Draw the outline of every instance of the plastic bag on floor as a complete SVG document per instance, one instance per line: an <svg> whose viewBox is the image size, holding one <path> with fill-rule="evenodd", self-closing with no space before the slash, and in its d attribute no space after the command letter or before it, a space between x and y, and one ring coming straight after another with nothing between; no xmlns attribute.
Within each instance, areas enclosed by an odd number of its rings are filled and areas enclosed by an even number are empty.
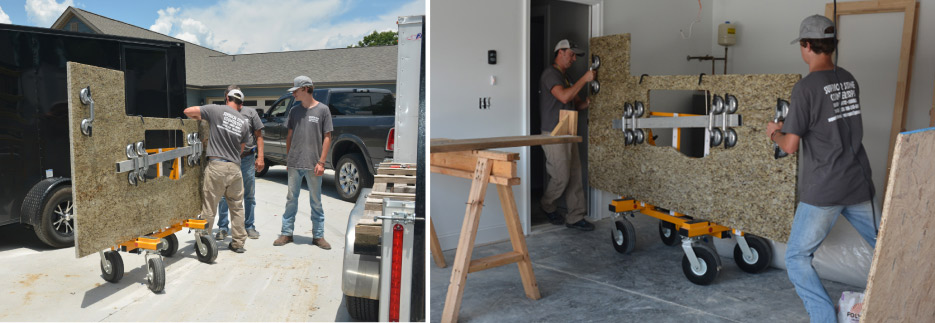
<svg viewBox="0 0 935 323"><path fill-rule="evenodd" d="M838 323L859 323L864 299L864 294L859 292L852 292L847 291L843 292L838 304Z"/></svg>

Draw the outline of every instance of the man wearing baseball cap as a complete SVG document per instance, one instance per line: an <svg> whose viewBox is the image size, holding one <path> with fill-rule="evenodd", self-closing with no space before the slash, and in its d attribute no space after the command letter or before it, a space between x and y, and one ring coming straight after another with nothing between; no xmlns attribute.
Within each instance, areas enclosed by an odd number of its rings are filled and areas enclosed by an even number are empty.
<svg viewBox="0 0 935 323"><path fill-rule="evenodd" d="M206 120L209 124L209 137L206 153L208 164L204 171L203 202L201 215L207 220L206 234L211 237L214 218L219 201L223 196L229 204L232 226L232 241L228 246L230 250L239 253L245 252L244 246L247 235L244 226L244 214L243 199L244 189L240 165L242 152L249 139L248 121L239 111L242 107L244 96L240 90L232 90L227 94L226 105L217 105L193 106L184 110L185 115L196 120Z"/></svg>
<svg viewBox="0 0 935 323"><path fill-rule="evenodd" d="M788 275L813 322L836 322L834 304L824 288L812 264L813 255L831 230L839 214L843 215L873 248L876 241L876 220L880 210L873 202L874 192L869 161L862 142L862 124L858 83L851 73L833 63L831 55L836 49L835 27L833 22L824 16L814 15L803 19L798 37L792 43L799 43L802 58L809 67L809 74L796 83L792 91L789 110L784 122L768 122L766 135L787 153L797 153L801 139L801 160L798 189L799 202L797 206L786 250L785 259Z"/></svg>
<svg viewBox="0 0 935 323"><path fill-rule="evenodd" d="M248 121L246 125L248 129L248 141L241 155L240 167L244 186L243 200L245 212L244 224L248 238L253 239L259 239L259 233L255 227L255 208L256 204L255 193L255 187L256 169L264 168L264 144L262 135L263 123L256 110L252 108L244 108L239 104L239 111ZM218 231L215 239L223 241L229 233L229 207L226 199L222 198L218 208ZM225 102L234 101L243 102L243 95L238 85L230 85L225 93Z"/></svg>
<svg viewBox="0 0 935 323"><path fill-rule="evenodd" d="M306 179L309 190L309 201L311 208L311 218L313 225L313 244L325 250L330 250L332 246L324 239L324 213L321 200L321 187L325 164L331 144L332 119L329 107L313 98L314 84L308 76L299 76L294 79L294 87L289 89L297 101L301 101L301 105L290 109L286 123L288 131L286 142L288 183L287 204L283 214L281 236L274 241L274 246L281 246L293 241L294 226L302 180Z"/></svg>
<svg viewBox="0 0 935 323"><path fill-rule="evenodd" d="M564 223L567 227L587 231L594 230L594 225L583 219L587 213L587 206L584 194L577 143L542 145L546 159L546 170L550 178L541 199L541 207L552 224L559 225ZM577 94L595 77L595 71L589 70L574 83L570 82L566 73L579 56L584 55L584 51L566 39L562 39L555 46L553 64L545 69L540 78L540 113L542 134L550 134L559 121L560 110L586 110L590 103L589 99L582 100ZM564 218L557 212L557 200L564 194L567 208L567 212Z"/></svg>

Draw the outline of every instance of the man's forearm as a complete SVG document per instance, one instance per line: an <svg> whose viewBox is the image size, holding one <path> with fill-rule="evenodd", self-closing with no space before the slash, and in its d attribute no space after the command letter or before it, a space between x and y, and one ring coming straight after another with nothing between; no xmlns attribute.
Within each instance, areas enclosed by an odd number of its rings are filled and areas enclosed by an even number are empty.
<svg viewBox="0 0 935 323"><path fill-rule="evenodd" d="M325 135L323 142L322 149L322 153L319 162L323 162L322 163L326 162L328 154L330 150L331 137L329 133Z"/></svg>
<svg viewBox="0 0 935 323"><path fill-rule="evenodd" d="M264 141L263 139L261 130L257 130L255 136L257 139L257 147L258 159L262 159L264 155Z"/></svg>

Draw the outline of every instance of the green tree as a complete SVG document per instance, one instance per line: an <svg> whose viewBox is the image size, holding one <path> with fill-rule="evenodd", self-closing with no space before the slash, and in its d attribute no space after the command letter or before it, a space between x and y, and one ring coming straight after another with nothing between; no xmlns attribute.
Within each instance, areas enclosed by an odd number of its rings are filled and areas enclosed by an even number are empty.
<svg viewBox="0 0 935 323"><path fill-rule="evenodd" d="M398 33L395 31L386 31L382 32L372 31L374 32L366 36L360 41L355 45L351 45L347 46L348 48L355 47L368 47L375 46L398 45Z"/></svg>

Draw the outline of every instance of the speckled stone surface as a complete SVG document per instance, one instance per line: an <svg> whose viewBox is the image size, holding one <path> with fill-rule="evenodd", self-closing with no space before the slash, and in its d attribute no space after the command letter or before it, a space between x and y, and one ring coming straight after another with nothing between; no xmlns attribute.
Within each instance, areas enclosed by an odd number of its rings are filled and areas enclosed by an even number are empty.
<svg viewBox="0 0 935 323"><path fill-rule="evenodd" d="M935 171L935 129L930 128L924 131L898 134L883 207L880 229L870 272L861 322L931 322L935 316L935 295L930 288L935 281L930 264L931 259L935 258L935 248L928 233L935 231L935 218L931 214L935 206L935 187L932 175Z"/></svg>
<svg viewBox="0 0 935 323"><path fill-rule="evenodd" d="M123 72L69 62L67 67L72 183L76 211L76 257L82 257L156 231L200 214L202 175L202 166L189 167L184 161L182 177L178 180L160 177L132 187L128 182L127 173L116 173L116 163L127 159L125 146L143 140L146 130L183 130L183 136L201 130L200 122L188 119L181 121L174 119L130 117L125 114L124 76ZM82 120L90 116L90 106L81 103L79 95L81 89L90 86L95 108L92 136L85 136L81 131L80 125Z"/></svg>
<svg viewBox="0 0 935 323"><path fill-rule="evenodd" d="M598 77L602 91L591 96L589 132L589 185L602 190L637 199L652 204L781 242L787 242L795 207L797 161L795 155L775 160L772 144L765 135L766 123L773 119L777 98L788 100L793 86L801 77L797 74L755 75L705 75L699 85L699 75L646 76L640 85L640 75L630 75L629 68L630 35L624 34L592 38L590 45L592 55L599 55L601 60ZM723 145L711 148L711 154L703 158L687 157L671 147L658 147L647 144L626 146L623 130L613 128L613 121L622 118L624 102L642 101L646 109L644 119L654 109L648 95L650 90L706 90L724 97L726 92L737 97L743 125L735 128L739 139L735 147L726 150Z"/></svg>

